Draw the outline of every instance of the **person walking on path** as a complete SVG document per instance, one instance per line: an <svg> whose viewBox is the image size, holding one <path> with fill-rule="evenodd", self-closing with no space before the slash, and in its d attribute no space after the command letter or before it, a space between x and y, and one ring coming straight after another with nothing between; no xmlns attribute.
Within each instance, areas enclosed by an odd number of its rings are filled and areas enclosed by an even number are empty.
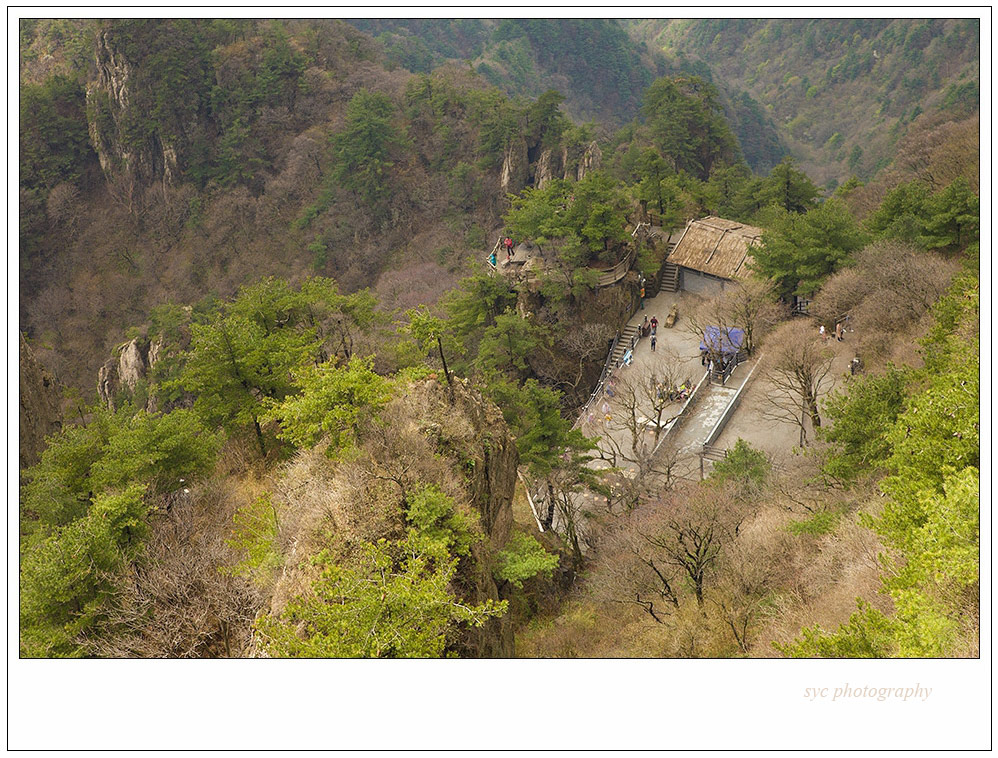
<svg viewBox="0 0 998 758"><path fill-rule="evenodd" d="M656 351L657 338L653 331L651 338L650 344L651 350L652 352Z"/></svg>
<svg viewBox="0 0 998 758"><path fill-rule="evenodd" d="M651 335L654 336L657 334L657 327L658 323L657 316L653 316L650 322L651 330Z"/></svg>
<svg viewBox="0 0 998 758"><path fill-rule="evenodd" d="M513 257L513 242L511 237L507 236L504 240L504 245L506 249L507 253L507 262L511 261Z"/></svg>
<svg viewBox="0 0 998 758"><path fill-rule="evenodd" d="M828 336L825 327L822 323L819 328L819 336L823 342L827 342Z"/></svg>

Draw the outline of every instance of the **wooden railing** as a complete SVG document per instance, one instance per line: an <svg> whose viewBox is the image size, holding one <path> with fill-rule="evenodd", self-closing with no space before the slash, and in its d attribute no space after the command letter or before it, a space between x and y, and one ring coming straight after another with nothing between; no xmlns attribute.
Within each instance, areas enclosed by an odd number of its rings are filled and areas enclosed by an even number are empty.
<svg viewBox="0 0 998 758"><path fill-rule="evenodd" d="M791 308L791 316L808 316L811 303L811 300L800 298L795 302Z"/></svg>
<svg viewBox="0 0 998 758"><path fill-rule="evenodd" d="M716 383L725 384L737 366L748 360L748 352L744 349L739 349L731 359L725 363L723 369L717 367L717 361L714 359L711 374L711 382Z"/></svg>
<svg viewBox="0 0 998 758"><path fill-rule="evenodd" d="M610 286L621 280L626 274L630 268L636 255L636 251L632 249L623 260L619 262L611 269L600 273L598 283L600 287Z"/></svg>

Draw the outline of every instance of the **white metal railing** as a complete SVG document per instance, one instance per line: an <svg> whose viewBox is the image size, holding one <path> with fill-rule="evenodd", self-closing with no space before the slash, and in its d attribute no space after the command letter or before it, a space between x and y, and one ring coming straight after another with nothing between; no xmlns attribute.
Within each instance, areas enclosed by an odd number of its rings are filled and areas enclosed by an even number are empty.
<svg viewBox="0 0 998 758"><path fill-rule="evenodd" d="M705 447L712 445L720 435L723 429L740 402L742 394L760 363L763 356L761 354L756 362L735 394L731 399L715 425L705 439L703 445Z"/></svg>
<svg viewBox="0 0 998 758"><path fill-rule="evenodd" d="M614 355L622 335L618 332L611 344L605 363L598 381L574 423L572 429L578 428L585 419L593 406L603 395L607 383L615 368ZM599 287L608 286L616 283L622 279L630 269L637 255L637 249L632 247L628 254L611 269L601 274L598 281ZM518 475L524 487L532 513L540 531L544 531L541 520L538 515L534 501L531 495L531 485L523 474L518 470ZM642 227L651 225L643 221L637 224L631 235L633 239ZM701 381L679 413L682 414L700 387ZM490 256L498 251L504 239L500 236ZM637 340L632 340L631 349ZM489 259L489 265L495 268Z"/></svg>
<svg viewBox="0 0 998 758"><path fill-rule="evenodd" d="M601 398L607 382L614 367L613 362L615 351L620 339L619 332L614 338L611 344L609 352L599 379L589 398L584 405L578 417L571 428L573 429L577 428L587 416L593 405Z"/></svg>
<svg viewBox="0 0 998 758"><path fill-rule="evenodd" d="M698 396L702 388L706 383L709 387L709 379L710 371L704 373L704 375L693 390L677 414L673 418L669 427L661 436L652 453L653 456L665 441L669 434L679 426L680 421L684 416L687 410Z"/></svg>
<svg viewBox="0 0 998 758"><path fill-rule="evenodd" d="M545 531L536 509L530 490L530 486L523 474L517 469L517 474L523 485L531 511L540 532L542 533Z"/></svg>
<svg viewBox="0 0 998 758"><path fill-rule="evenodd" d="M495 246L486 259L487 264L494 273L497 269L496 256L496 255L502 244L503 238L501 235L497 240L497 241Z"/></svg>

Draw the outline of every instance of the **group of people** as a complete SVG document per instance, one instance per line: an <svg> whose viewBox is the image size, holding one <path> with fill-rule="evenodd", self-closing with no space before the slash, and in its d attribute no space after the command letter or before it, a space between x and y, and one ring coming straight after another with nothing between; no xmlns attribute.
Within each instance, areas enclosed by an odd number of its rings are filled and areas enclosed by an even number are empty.
<svg viewBox="0 0 998 758"><path fill-rule="evenodd" d="M652 351L656 351L657 341L657 332L659 321L655 314L650 318L646 315L638 329L638 333L633 336L629 347L624 353L620 363L623 368L629 366L633 363L637 340L644 338L650 338L650 347ZM652 386L659 401L667 398L670 401L685 401L691 396L693 389L693 383L688 379L678 386L666 384L653 379ZM612 373L608 378L604 390L604 396L599 415L605 421L609 422L612 418L612 412L609 401L615 397L617 392L617 377ZM591 424L596 414L590 409L588 419Z"/></svg>
<svg viewBox="0 0 998 758"><path fill-rule="evenodd" d="M507 257L506 262L507 264L512 261L514 255L513 248L513 241L511 237L507 235L502 240L502 245L506 252ZM497 259L496 250L493 250L490 254L488 260L490 265L494 270L497 266Z"/></svg>
<svg viewBox="0 0 998 758"><path fill-rule="evenodd" d="M646 338L650 336L650 347L653 352L656 350L657 344L657 329L658 323L657 316L653 316L650 320L646 315L640 329L640 334L641 338Z"/></svg>
<svg viewBox="0 0 998 758"><path fill-rule="evenodd" d="M689 398L692 391L692 381L688 379L677 387L675 386L668 386L660 382L655 385L656 395L658 400L667 399L671 401L684 401Z"/></svg>
<svg viewBox="0 0 998 758"><path fill-rule="evenodd" d="M846 320L848 320L848 316L846 319L835 323L834 328L834 338L838 341L843 341L844 337ZM827 342L829 338L829 335L823 323L819 327L819 335L823 342Z"/></svg>

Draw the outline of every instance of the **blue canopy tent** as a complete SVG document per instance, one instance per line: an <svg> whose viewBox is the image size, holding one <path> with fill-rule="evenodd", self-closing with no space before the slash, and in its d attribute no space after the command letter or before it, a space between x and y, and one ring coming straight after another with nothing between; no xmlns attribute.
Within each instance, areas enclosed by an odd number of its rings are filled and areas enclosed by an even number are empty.
<svg viewBox="0 0 998 758"><path fill-rule="evenodd" d="M703 339L700 344L700 351L708 353L713 356L719 356L725 359L735 356L742 347L745 339L745 333L742 328L709 326L705 328Z"/></svg>

